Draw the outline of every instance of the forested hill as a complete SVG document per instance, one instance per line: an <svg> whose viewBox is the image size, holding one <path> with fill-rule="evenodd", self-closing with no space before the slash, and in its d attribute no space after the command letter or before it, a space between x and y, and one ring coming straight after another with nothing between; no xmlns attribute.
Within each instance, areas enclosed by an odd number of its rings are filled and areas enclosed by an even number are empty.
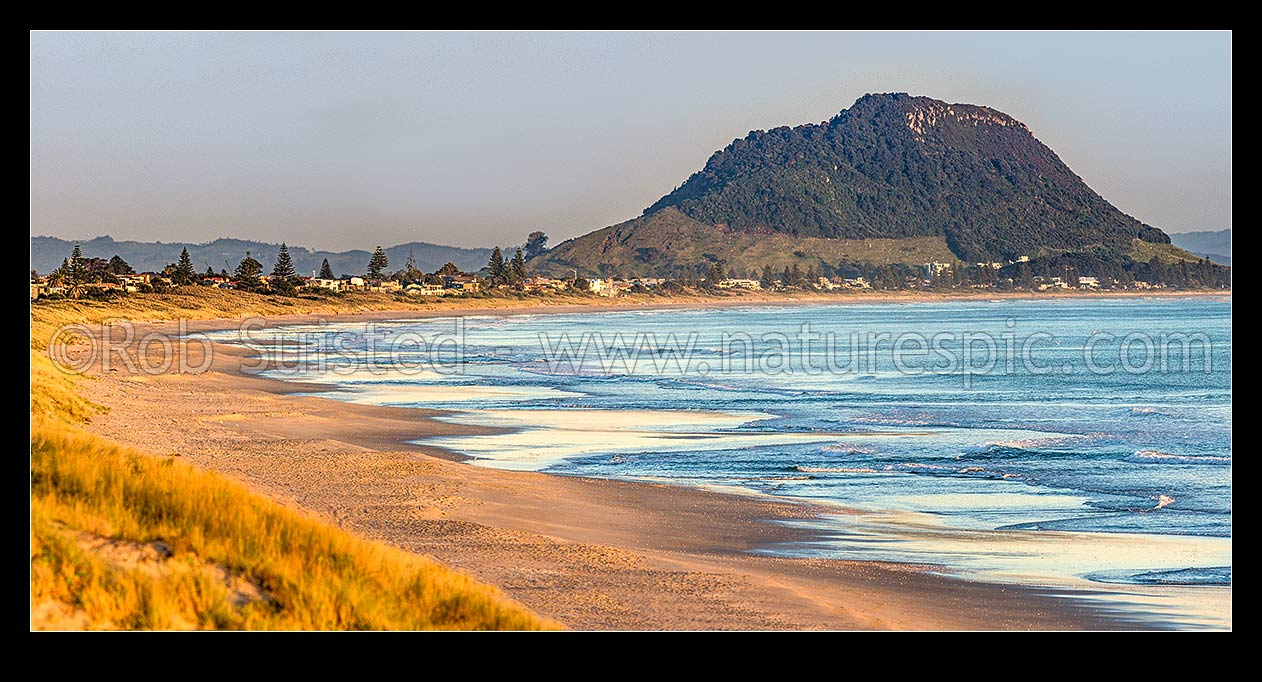
<svg viewBox="0 0 1262 682"><path fill-rule="evenodd" d="M176 262L183 248L188 248L193 263L200 273L209 266L217 271L226 268L231 271L247 252L265 264L273 263L280 244L236 239L219 239L206 243L116 241L108 236L80 242L74 242L52 237L31 237L31 267L44 274L58 267L71 252L75 244L80 244L84 257L109 258L117 254L137 271L161 271L165 265ZM491 249L451 247L422 242L414 242L386 248L391 268L401 269L411 251L419 269L428 272L437 270L449 261L464 270L476 271L486 265ZM373 245L367 244L367 250L336 252L314 250L294 245L287 245L298 274L309 275L319 271L323 260L327 258L334 272L340 275L365 273Z"/></svg>
<svg viewBox="0 0 1262 682"><path fill-rule="evenodd" d="M850 239L940 237L964 262L1002 260L1024 255L1098 249L1127 251L1135 239L1168 244L1168 235L1121 212L1089 187L1022 123L985 105L954 104L900 93L867 95L827 122L752 132L712 155L703 168L644 211L647 216L671 207L699 223L744 232L782 233L794 236Z"/></svg>

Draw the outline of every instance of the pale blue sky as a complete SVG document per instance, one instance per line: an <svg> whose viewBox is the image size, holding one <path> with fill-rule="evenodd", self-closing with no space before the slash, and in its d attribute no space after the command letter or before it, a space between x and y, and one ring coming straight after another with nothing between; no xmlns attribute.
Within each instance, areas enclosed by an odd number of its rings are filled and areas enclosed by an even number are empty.
<svg viewBox="0 0 1262 682"><path fill-rule="evenodd" d="M117 239L203 241L226 235L337 249L420 240L465 246L517 243L533 228L548 231L554 242L635 216L703 165L709 154L751 130L826 120L865 93L899 91L995 107L1023 121L1091 186L1124 211L1170 232L1231 227L1231 34L1219 33L144 33L32 33L31 38L31 231L74 239L109 233Z"/></svg>

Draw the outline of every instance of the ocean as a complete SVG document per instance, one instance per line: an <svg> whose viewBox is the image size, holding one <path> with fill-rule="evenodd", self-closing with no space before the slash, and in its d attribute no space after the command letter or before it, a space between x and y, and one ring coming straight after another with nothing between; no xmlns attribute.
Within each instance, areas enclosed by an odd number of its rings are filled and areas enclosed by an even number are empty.
<svg viewBox="0 0 1262 682"><path fill-rule="evenodd" d="M1204 606L1204 596L1231 584L1231 311L1229 298L1156 297L793 305L515 315L303 325L255 331L252 338L287 341L256 346L279 366L262 372L273 377L328 385L319 395L362 403L447 409L441 419L500 428L497 433L417 440L469 456L471 465L579 476L661 482L803 501L830 512L807 522L815 540L755 550L779 555L917 563L963 577L1036 584L1165 611L1167 622L1199 626L1230 625L1230 615Z"/></svg>

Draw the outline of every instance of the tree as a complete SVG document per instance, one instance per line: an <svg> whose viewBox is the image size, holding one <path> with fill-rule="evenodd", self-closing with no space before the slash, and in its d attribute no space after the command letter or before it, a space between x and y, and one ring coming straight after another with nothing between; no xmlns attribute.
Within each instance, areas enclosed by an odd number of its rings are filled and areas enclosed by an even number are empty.
<svg viewBox="0 0 1262 682"><path fill-rule="evenodd" d="M205 272L204 277L206 279L214 278L217 276L215 272L212 267L208 265L207 271Z"/></svg>
<svg viewBox="0 0 1262 682"><path fill-rule="evenodd" d="M771 266L768 264L763 268L760 280L761 287L765 289L773 289L776 284L776 276Z"/></svg>
<svg viewBox="0 0 1262 682"><path fill-rule="evenodd" d="M297 275L293 265L292 259L288 251L286 243L281 243L271 276L273 278L291 281L298 276Z"/></svg>
<svg viewBox="0 0 1262 682"><path fill-rule="evenodd" d="M111 274L118 275L132 275L136 273L129 264L123 259L119 255L115 254L109 261L108 269Z"/></svg>
<svg viewBox="0 0 1262 682"><path fill-rule="evenodd" d="M280 294L289 296L294 294L297 286L301 281L295 270L286 244L282 242L278 252L277 258L269 281L272 287Z"/></svg>
<svg viewBox="0 0 1262 682"><path fill-rule="evenodd" d="M329 280L336 279L327 258L323 259L321 268L319 272L319 278Z"/></svg>
<svg viewBox="0 0 1262 682"><path fill-rule="evenodd" d="M454 263L448 262L438 270L435 274L442 276L459 276L463 274L457 266Z"/></svg>
<svg viewBox="0 0 1262 682"><path fill-rule="evenodd" d="M415 261L412 247L409 247L408 257L402 275L403 281L410 283L419 281L423 277L423 273L417 268Z"/></svg>
<svg viewBox="0 0 1262 682"><path fill-rule="evenodd" d="M547 248L548 237L543 231L534 231L529 234L524 249L526 258L533 258L546 252Z"/></svg>
<svg viewBox="0 0 1262 682"><path fill-rule="evenodd" d="M65 279L69 288L69 293L72 298L76 298L80 295L82 286L86 280L86 270L83 263L82 253L80 246L76 244L68 261L63 261L63 267Z"/></svg>
<svg viewBox="0 0 1262 682"><path fill-rule="evenodd" d="M232 278L234 286L238 289L246 291L259 291L263 286L260 279L263 269L262 264L251 256L247 250L246 256L236 268Z"/></svg>
<svg viewBox="0 0 1262 682"><path fill-rule="evenodd" d="M170 273L170 278L174 286L184 286L193 284L196 280L197 276L189 255L187 248L183 248L178 261Z"/></svg>
<svg viewBox="0 0 1262 682"><path fill-rule="evenodd" d="M369 279L381 279L388 265L388 259L384 250L380 245L376 246L368 265L368 270L367 274Z"/></svg>
<svg viewBox="0 0 1262 682"><path fill-rule="evenodd" d="M509 270L509 276L513 283L519 283L523 281L527 278L527 273L525 261L522 249L518 248L512 260Z"/></svg>
<svg viewBox="0 0 1262 682"><path fill-rule="evenodd" d="M706 288L717 288L719 284L725 277L723 268L720 262L716 261L711 264L704 279L703 284Z"/></svg>
<svg viewBox="0 0 1262 682"><path fill-rule="evenodd" d="M490 284L495 285L500 284L505 282L507 278L506 264L500 247L496 246L493 250L488 262L487 267L489 274Z"/></svg>
<svg viewBox="0 0 1262 682"><path fill-rule="evenodd" d="M800 287L803 283L804 278L801 270L798 264L795 261L789 268L788 272L789 282L789 286Z"/></svg>

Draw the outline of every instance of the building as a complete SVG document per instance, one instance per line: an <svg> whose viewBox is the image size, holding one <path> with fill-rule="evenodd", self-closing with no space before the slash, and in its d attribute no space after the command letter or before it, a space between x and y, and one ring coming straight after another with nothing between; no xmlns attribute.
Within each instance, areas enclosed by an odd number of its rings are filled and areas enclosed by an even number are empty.
<svg viewBox="0 0 1262 682"><path fill-rule="evenodd" d="M613 278L608 279L592 279L588 280L588 290L592 293L603 296L613 296L615 293L613 286Z"/></svg>
<svg viewBox="0 0 1262 682"><path fill-rule="evenodd" d="M372 280L368 282L367 287L369 291L376 292L393 293L402 291L403 288L400 282L393 280Z"/></svg>
<svg viewBox="0 0 1262 682"><path fill-rule="evenodd" d="M924 263L923 267L927 277L931 278L937 274L951 269L951 263L932 262Z"/></svg>
<svg viewBox="0 0 1262 682"><path fill-rule="evenodd" d="M406 285L403 289L403 293L410 296L445 296L449 291L442 285L429 283L419 284L414 283Z"/></svg>
<svg viewBox="0 0 1262 682"><path fill-rule="evenodd" d="M871 284L864 277L860 276L861 277L847 278L844 280L846 288L854 288L871 289Z"/></svg>
<svg viewBox="0 0 1262 682"><path fill-rule="evenodd" d="M1078 279L1080 288L1099 288L1099 283L1098 278L1087 276L1080 276Z"/></svg>
<svg viewBox="0 0 1262 682"><path fill-rule="evenodd" d="M717 283L718 288L734 288L750 290L759 290L762 288L759 280L753 279L740 279L731 278L722 280Z"/></svg>

